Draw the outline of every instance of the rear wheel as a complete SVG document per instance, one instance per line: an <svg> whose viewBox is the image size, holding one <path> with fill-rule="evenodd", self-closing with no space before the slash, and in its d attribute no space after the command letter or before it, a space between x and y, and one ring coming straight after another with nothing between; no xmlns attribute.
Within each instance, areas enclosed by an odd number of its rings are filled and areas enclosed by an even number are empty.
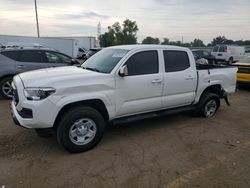
<svg viewBox="0 0 250 188"><path fill-rule="evenodd" d="M213 117L217 111L220 105L220 101L219 96L213 93L206 93L202 95L200 100L195 111L195 115L196 115L208 118L211 117Z"/></svg>
<svg viewBox="0 0 250 188"><path fill-rule="evenodd" d="M11 99L12 97L12 90L11 83L13 79L12 75L11 77L7 77L1 80L0 83L0 92L1 96L7 99Z"/></svg>
<svg viewBox="0 0 250 188"><path fill-rule="evenodd" d="M58 125L57 130L57 139L59 143L67 150L74 153L83 152L89 150L93 148L98 144L102 137L105 129L105 122L102 116L98 111L93 108L85 106L81 106L70 109L63 116Z"/></svg>

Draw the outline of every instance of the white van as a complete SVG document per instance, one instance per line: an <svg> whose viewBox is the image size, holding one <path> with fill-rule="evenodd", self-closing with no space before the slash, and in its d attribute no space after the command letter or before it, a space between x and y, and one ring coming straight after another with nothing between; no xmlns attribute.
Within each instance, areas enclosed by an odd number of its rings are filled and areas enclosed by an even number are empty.
<svg viewBox="0 0 250 188"><path fill-rule="evenodd" d="M226 45L216 45L213 49L211 53L214 57L215 55L216 60L226 61L227 62L230 64L231 64L236 61L240 60L245 54L245 48L240 46Z"/></svg>

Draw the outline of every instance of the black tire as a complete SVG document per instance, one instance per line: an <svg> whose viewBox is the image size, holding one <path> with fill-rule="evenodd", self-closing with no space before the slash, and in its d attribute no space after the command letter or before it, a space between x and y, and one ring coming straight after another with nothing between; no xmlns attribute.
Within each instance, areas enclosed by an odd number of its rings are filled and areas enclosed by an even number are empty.
<svg viewBox="0 0 250 188"><path fill-rule="evenodd" d="M38 136L44 138L48 138L53 136L53 129L50 128L46 129L48 128L43 128L41 129L35 129L36 132Z"/></svg>
<svg viewBox="0 0 250 188"><path fill-rule="evenodd" d="M219 96L213 93L204 93L201 97L199 103L197 104L196 111L195 109L194 115L204 117L206 118L213 117L219 108L220 106L220 100ZM208 113L208 110L211 105L211 113Z"/></svg>
<svg viewBox="0 0 250 188"><path fill-rule="evenodd" d="M11 99L12 97L12 95L11 92L9 96L7 93L7 91L5 86L8 85L9 87L9 83L11 83L13 79L13 77L11 76L7 77L6 77L1 80L0 81L0 94L3 98L7 99Z"/></svg>
<svg viewBox="0 0 250 188"><path fill-rule="evenodd" d="M104 133L105 127L105 122L103 117L98 111L91 107L85 106L78 106L70 109L63 114L61 119L60 120L56 130L58 143L63 146L66 150L72 153L77 153L86 151L91 149L95 147L100 141ZM70 135L72 131L72 127L79 127L79 123L80 121L80 129L85 129L89 130L91 128L82 128L82 126L86 127L85 126L84 121L91 121L91 125L94 125L95 129L93 138L91 138L89 142L83 144L79 143L79 144L74 143L74 142L78 142L78 136L80 137L84 137L84 143L86 136L88 140L87 133L84 135L78 135L74 138ZM77 132L78 130L78 134L85 134L83 133L79 133L79 129L79 128L75 128L75 132ZM84 125L81 125L82 122Z"/></svg>
<svg viewBox="0 0 250 188"><path fill-rule="evenodd" d="M230 57L228 61L228 64L231 65L233 64L233 57Z"/></svg>

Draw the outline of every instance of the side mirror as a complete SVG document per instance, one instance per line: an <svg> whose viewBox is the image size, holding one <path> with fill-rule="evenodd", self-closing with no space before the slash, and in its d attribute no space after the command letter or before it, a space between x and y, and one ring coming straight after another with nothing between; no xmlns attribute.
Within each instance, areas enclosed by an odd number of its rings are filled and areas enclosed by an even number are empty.
<svg viewBox="0 0 250 188"><path fill-rule="evenodd" d="M125 66L121 67L119 71L119 76L123 77L128 76L128 69L126 64Z"/></svg>

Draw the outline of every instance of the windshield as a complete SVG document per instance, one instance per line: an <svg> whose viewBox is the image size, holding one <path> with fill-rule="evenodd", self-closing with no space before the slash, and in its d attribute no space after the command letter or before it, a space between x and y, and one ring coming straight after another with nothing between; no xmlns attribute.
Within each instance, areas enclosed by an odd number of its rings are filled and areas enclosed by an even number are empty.
<svg viewBox="0 0 250 188"><path fill-rule="evenodd" d="M215 52L217 52L219 48L219 46L215 46L212 51Z"/></svg>
<svg viewBox="0 0 250 188"><path fill-rule="evenodd" d="M104 73L110 73L120 60L127 54L128 50L120 49L108 49L108 48L100 51L94 55L92 56L82 64L82 68L91 70Z"/></svg>

